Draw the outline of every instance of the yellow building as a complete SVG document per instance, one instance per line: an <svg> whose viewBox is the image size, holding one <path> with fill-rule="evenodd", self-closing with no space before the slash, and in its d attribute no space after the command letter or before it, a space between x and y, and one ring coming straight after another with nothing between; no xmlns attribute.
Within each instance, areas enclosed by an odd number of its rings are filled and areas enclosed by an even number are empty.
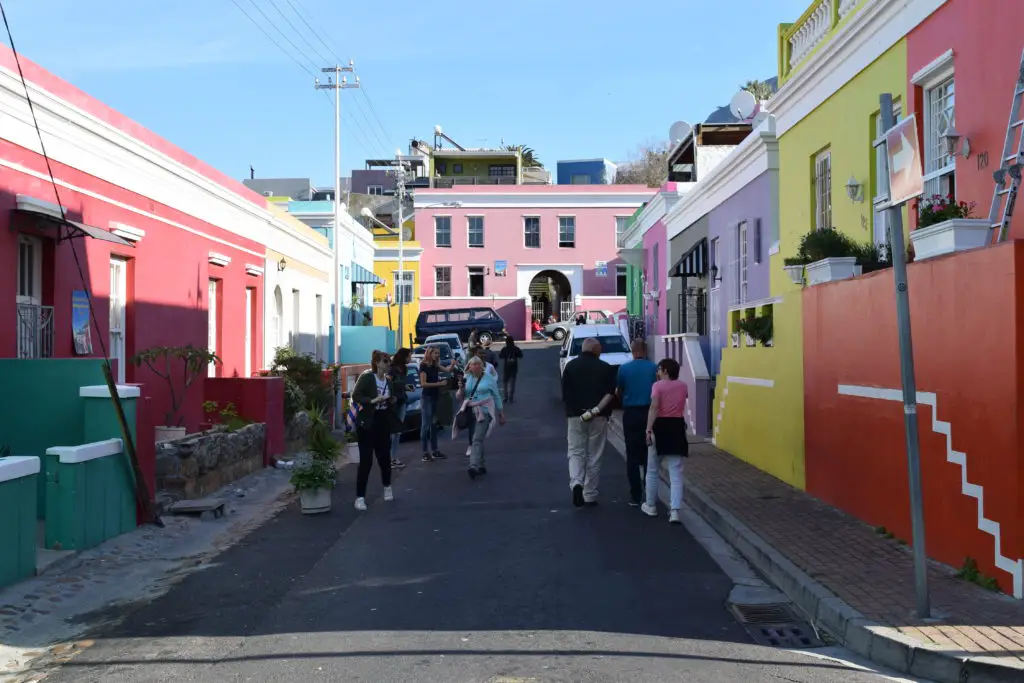
<svg viewBox="0 0 1024 683"><path fill-rule="evenodd" d="M414 221L411 216L405 223L405 237L399 249L398 234L388 234L382 229L374 229L374 273L384 281L385 285L375 289L373 305L373 325L387 327L399 334L399 310L402 309L402 331L405 339L398 340L398 347L411 347L411 339L415 334L415 325L419 312L420 264L423 247L415 240ZM399 307L399 284L401 280L406 299Z"/></svg>
<svg viewBox="0 0 1024 683"><path fill-rule="evenodd" d="M885 243L884 213L873 208L886 196L887 188L873 143L881 131L878 125L879 95L890 92L897 104L905 100L907 79L905 38L896 19L900 3L884 2L867 12L863 1L814 1L798 22L779 27L780 89L767 105L775 119L779 166L778 199L779 234L769 254L769 300L757 303L753 310L731 310L727 322L730 338L739 319L751 314L772 316L774 337L771 349L730 344L723 350L714 406L716 444L794 486L805 489L802 285L795 283L784 269L784 258L795 256L802 236L812 230L835 227L859 243Z"/></svg>

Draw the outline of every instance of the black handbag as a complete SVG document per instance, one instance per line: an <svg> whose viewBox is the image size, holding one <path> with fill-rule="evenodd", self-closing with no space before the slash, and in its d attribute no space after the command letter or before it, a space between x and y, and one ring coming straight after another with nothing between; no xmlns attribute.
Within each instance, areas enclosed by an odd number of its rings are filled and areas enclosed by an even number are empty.
<svg viewBox="0 0 1024 683"><path fill-rule="evenodd" d="M469 425L471 407L467 405L462 409L460 410L455 419L455 425L457 429L462 430L467 429ZM483 378L481 377L478 381L467 401L471 401L475 395Z"/></svg>

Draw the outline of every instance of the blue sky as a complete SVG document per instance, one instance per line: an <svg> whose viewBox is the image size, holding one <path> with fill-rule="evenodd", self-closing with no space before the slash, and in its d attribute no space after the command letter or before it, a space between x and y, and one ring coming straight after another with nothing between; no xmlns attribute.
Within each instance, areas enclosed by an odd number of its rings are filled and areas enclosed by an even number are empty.
<svg viewBox="0 0 1024 683"><path fill-rule="evenodd" d="M250 163L259 177L312 177L315 183L331 184L333 161L333 104L312 86L313 72L327 58L353 59L365 89L343 91L342 171L361 167L365 158L391 155L414 136L430 140L435 123L465 147L527 143L551 169L557 159L605 157L625 161L640 144L666 138L669 125L680 118L695 123L728 101L746 79L775 76L777 24L797 19L810 0L735 0L727 3L687 0L513 0L509 2L391 0L386 2L331 0L178 0L167 2L121 0L3 0L21 53L234 178L247 177ZM236 5L237 1L305 70L271 42ZM298 12L325 38L329 51L305 25Z"/></svg>

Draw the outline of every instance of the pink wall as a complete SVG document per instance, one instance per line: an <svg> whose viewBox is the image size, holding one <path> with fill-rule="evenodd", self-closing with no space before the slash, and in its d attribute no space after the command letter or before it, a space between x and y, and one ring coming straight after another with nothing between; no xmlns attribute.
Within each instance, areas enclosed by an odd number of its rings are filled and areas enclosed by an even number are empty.
<svg viewBox="0 0 1024 683"><path fill-rule="evenodd" d="M669 299L665 292L668 282L667 269L668 244L667 237L667 229L662 216L644 235L642 241L646 254L645 272L647 279L647 290L657 289L659 293L658 302L645 300L645 315L655 319L655 326L648 330L648 334L662 335L667 334L666 316L665 310Z"/></svg>

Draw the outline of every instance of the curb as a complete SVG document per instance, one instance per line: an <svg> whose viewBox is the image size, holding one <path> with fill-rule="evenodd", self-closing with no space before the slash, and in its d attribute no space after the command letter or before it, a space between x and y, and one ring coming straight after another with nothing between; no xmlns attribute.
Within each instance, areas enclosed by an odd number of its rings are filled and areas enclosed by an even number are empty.
<svg viewBox="0 0 1024 683"><path fill-rule="evenodd" d="M844 647L881 665L902 673L943 683L1009 683L1024 681L1024 661L956 653L923 643L902 634L896 629L871 621L802 570L738 519L713 501L703 490L684 479L685 501L727 542L731 545L756 569L791 599L816 627L824 629L839 640ZM621 426L616 424L613 430L617 437L621 435Z"/></svg>

